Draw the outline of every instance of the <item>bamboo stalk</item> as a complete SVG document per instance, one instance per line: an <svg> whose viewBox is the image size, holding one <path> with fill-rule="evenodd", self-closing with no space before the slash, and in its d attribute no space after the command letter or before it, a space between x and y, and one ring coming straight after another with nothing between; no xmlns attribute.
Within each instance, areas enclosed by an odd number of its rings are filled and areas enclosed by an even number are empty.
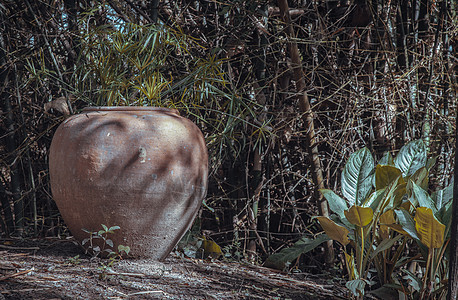
<svg viewBox="0 0 458 300"><path fill-rule="evenodd" d="M285 31L287 35L289 56L290 56L292 62L294 79L296 83L297 96L299 104L299 107L303 115L303 119L306 127L307 149L311 159L311 171L312 177L315 187L314 196L319 213L322 216L329 217L329 212L328 205L326 201L319 191L319 190L324 188L323 172L319 155L315 134L313 115L306 90L305 76L302 67L302 62L297 44L294 40L295 36L291 23L291 17L289 13L289 8L287 0L278 0L278 5L280 9L280 14L282 19L285 24ZM334 259L334 252L332 246L332 241L327 241L325 248L325 259L326 263L331 263Z"/></svg>

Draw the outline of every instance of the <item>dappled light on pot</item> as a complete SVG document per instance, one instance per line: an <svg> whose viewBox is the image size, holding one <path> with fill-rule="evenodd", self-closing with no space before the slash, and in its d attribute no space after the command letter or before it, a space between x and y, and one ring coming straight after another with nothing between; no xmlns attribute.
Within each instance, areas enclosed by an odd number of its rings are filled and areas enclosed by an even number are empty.
<svg viewBox="0 0 458 300"><path fill-rule="evenodd" d="M167 256L186 231L191 226L207 190L208 160L207 150L202 133L191 121L179 115L177 111L163 108L141 107L101 107L84 109L81 114L70 117L61 124L55 134L50 151L50 173L53 196L65 222L76 239L81 242L87 237L87 233L82 230L97 231L102 224L121 227L110 237L116 249L119 245L130 246L129 256L151 258L161 260Z"/></svg>

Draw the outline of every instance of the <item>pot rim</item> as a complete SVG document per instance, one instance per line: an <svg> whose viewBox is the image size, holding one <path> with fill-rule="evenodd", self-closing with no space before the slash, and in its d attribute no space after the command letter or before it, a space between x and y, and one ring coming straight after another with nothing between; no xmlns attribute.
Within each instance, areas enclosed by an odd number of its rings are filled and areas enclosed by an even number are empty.
<svg viewBox="0 0 458 300"><path fill-rule="evenodd" d="M87 112L108 111L122 111L126 112L131 111L146 111L144 112L153 111L160 111L168 113L173 113L179 115L179 111L177 109L161 107L139 106L90 106L82 109L82 112Z"/></svg>

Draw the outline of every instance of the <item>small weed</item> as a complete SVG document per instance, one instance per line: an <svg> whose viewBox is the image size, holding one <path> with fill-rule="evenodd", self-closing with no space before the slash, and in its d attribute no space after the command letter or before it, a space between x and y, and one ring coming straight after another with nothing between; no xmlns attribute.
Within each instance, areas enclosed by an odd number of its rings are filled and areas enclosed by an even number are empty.
<svg viewBox="0 0 458 300"><path fill-rule="evenodd" d="M72 257L67 260L68 263L74 265L79 265L81 261L80 256L81 255L77 255L73 257Z"/></svg>
<svg viewBox="0 0 458 300"><path fill-rule="evenodd" d="M90 235L89 237L83 240L82 243L83 246L89 243L86 249L86 253L91 252L94 257L102 256L104 253L108 259L108 263L100 262L100 266L98 268L101 272L100 276L99 274L100 279L105 279L108 273L112 272L112 268L115 263L122 259L123 255L128 255L130 251L130 246L118 245L117 252L113 250L114 246L113 241L109 239L109 235L114 233L115 230L119 230L121 228L118 226L113 226L108 228L106 225L102 224L101 223L102 229L98 231L91 231L84 229L82 230ZM101 246L99 246L100 242L96 244L95 240L101 240Z"/></svg>

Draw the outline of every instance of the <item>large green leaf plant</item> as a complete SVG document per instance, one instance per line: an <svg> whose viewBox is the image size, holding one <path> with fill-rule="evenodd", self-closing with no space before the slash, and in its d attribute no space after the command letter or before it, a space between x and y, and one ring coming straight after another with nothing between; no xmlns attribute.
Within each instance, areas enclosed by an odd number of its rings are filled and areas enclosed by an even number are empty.
<svg viewBox="0 0 458 300"><path fill-rule="evenodd" d="M320 191L326 199L332 212L330 218L320 216L316 217L325 233L318 236L314 239L302 239L292 246L270 256L264 265L279 268L283 267L303 253L308 252L322 242L331 239L342 245L344 254L344 263L348 278L346 285L355 298L363 298L367 287L379 283L380 287L370 293L383 297L396 291L404 299L413 299L440 298L446 291L448 270L446 258L448 241L450 237L452 192L453 181L449 186L430 195L427 191L429 173L436 159L428 159L425 145L422 140L416 140L405 145L394 158L387 152L376 165L369 150L364 148L352 154L345 165L341 177L341 191L342 197L327 188Z"/></svg>
<svg viewBox="0 0 458 300"><path fill-rule="evenodd" d="M330 218L316 217L328 236L342 245L349 280L346 284L356 298L363 297L366 285L376 283L371 280L374 266L379 280L383 287L376 292L384 294L388 288L394 288L409 298L416 299L438 295L444 290L447 273L444 257L450 233L450 220L452 196L451 186L430 196L427 191L429 171L434 164L434 159L427 159L426 147L421 139L405 144L394 159L388 152L375 167L374 160L369 150L364 148L352 154L344 167L341 178L341 191L343 198L330 190L324 188L321 192L328 202L330 209L333 213ZM406 246L411 239L418 244L420 254L410 259L406 254ZM421 259L425 262L418 270L410 271L406 267Z"/></svg>

